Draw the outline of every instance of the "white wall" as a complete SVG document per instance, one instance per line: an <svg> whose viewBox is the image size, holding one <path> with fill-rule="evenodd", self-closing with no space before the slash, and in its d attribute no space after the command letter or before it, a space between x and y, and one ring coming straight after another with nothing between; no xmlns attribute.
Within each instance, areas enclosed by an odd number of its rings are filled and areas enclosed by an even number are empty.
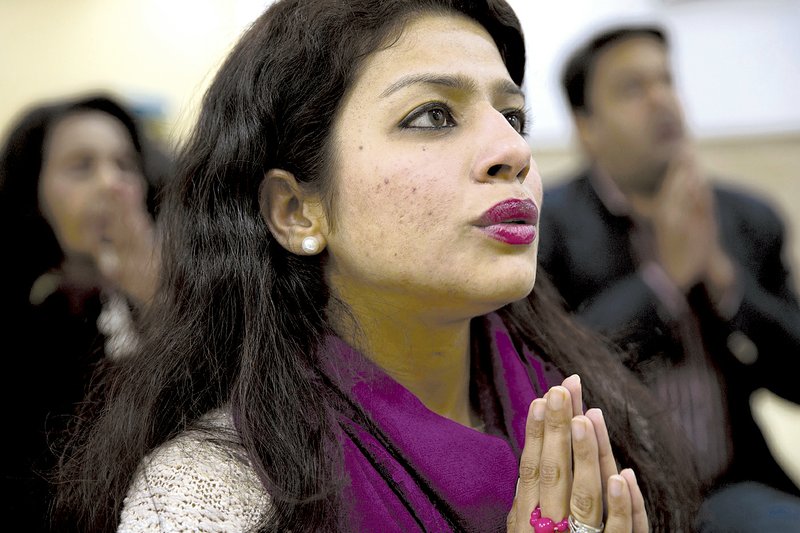
<svg viewBox="0 0 800 533"><path fill-rule="evenodd" d="M570 140L571 126L558 82L561 66L566 55L591 29L617 21L657 21L667 25L673 44L673 60L679 87L683 95L689 121L696 135L707 137L746 135L800 130L800 0L564 0L553 2L510 0L522 21L528 49L527 89L533 116L532 143L541 145L564 145Z"/></svg>

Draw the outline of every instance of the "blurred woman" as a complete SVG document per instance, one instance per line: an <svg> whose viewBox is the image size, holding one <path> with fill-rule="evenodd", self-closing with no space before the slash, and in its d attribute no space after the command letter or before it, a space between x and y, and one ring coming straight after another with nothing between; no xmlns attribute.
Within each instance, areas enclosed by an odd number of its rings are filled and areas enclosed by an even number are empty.
<svg viewBox="0 0 800 533"><path fill-rule="evenodd" d="M169 170L169 160L145 139L131 114L115 101L102 95L47 103L30 110L14 126L0 153L0 248L4 252L0 280L2 291L2 345L7 405L12 405L13 451L4 455L2 472L4 516L18 516L26 530L45 529L49 492L46 477L56 458L54 451L77 402L84 396L92 369L105 357L124 357L136 349L137 333L133 318L140 307L150 302L157 282L159 263L154 217L158 188Z"/></svg>

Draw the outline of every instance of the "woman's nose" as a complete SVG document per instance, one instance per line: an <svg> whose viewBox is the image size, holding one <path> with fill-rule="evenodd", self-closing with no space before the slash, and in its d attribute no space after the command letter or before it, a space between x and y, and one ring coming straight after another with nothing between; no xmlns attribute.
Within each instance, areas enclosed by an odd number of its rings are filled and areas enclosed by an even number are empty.
<svg viewBox="0 0 800 533"><path fill-rule="evenodd" d="M113 162L102 162L97 166L95 178L99 188L105 191L117 190L124 187L126 182L123 170L119 168L119 166Z"/></svg>
<svg viewBox="0 0 800 533"><path fill-rule="evenodd" d="M531 149L527 142L519 132L511 125L503 114L491 108L481 122L478 144L479 155L475 168L475 180L483 182L517 180L521 182L526 178L531 168Z"/></svg>

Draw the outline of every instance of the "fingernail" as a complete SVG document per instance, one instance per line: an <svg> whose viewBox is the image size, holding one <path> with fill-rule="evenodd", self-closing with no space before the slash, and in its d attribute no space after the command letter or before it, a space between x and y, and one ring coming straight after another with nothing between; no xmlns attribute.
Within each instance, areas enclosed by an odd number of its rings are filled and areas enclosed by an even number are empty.
<svg viewBox="0 0 800 533"><path fill-rule="evenodd" d="M611 477L609 483L609 487L610 493L612 497L617 497L621 496L624 486L624 481L620 476L616 475Z"/></svg>
<svg viewBox="0 0 800 533"><path fill-rule="evenodd" d="M630 468L628 468L624 470L626 470L631 473L630 474L630 475L634 481L638 484L638 481L635 474L634 470Z"/></svg>
<svg viewBox="0 0 800 533"><path fill-rule="evenodd" d="M535 420L539 421L544 420L545 416L545 411L546 407L545 402L534 402L533 409L533 416Z"/></svg>
<svg viewBox="0 0 800 533"><path fill-rule="evenodd" d="M515 498L517 497L520 479L518 478L516 483L515 492Z"/></svg>
<svg viewBox="0 0 800 533"><path fill-rule="evenodd" d="M572 433L575 440L581 440L584 438L586 431L585 426L583 420L577 419L573 419L571 423Z"/></svg>
<svg viewBox="0 0 800 533"><path fill-rule="evenodd" d="M553 388L548 393L548 403L551 408L555 410L560 410L564 403L564 394L562 390L557 388Z"/></svg>
<svg viewBox="0 0 800 533"><path fill-rule="evenodd" d="M580 383L580 376L577 374L573 374L569 377L575 380L579 385Z"/></svg>

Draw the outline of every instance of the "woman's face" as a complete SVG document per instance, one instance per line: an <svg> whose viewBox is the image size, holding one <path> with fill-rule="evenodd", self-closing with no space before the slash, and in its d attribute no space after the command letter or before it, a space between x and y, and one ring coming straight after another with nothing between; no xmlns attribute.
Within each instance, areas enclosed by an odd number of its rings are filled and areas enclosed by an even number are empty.
<svg viewBox="0 0 800 533"><path fill-rule="evenodd" d="M43 164L39 182L39 205L45 218L51 226L66 256L95 256L101 244L108 238L107 231L111 217L118 215L122 204L138 204L144 211L146 188L137 153L127 130L117 119L103 112L88 110L71 113L56 123L50 130L45 141Z"/></svg>
<svg viewBox="0 0 800 533"><path fill-rule="evenodd" d="M429 15L412 20L396 43L369 56L342 106L333 128L334 175L336 194L335 226L326 236L330 258L327 268L328 280L335 293L350 305L384 303L393 308L426 313L439 318L460 318L481 315L527 295L533 287L536 270L538 208L542 198L541 182L527 143L519 131L524 124L524 97L510 77L491 36L478 24L461 16Z"/></svg>

